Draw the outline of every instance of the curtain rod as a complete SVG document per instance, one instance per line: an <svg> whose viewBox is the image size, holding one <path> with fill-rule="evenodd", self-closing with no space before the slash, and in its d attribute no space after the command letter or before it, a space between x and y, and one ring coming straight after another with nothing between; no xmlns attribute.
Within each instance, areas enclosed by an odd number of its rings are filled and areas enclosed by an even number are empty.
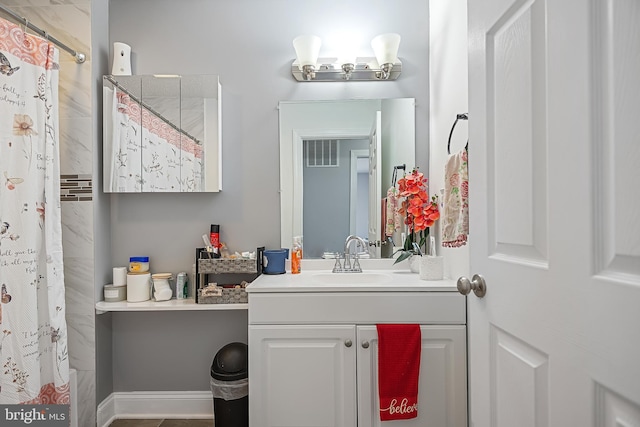
<svg viewBox="0 0 640 427"><path fill-rule="evenodd" d="M140 99L139 99L128 90L119 83L110 75L105 75L104 78L110 82L117 88L121 90L126 93L129 97L156 116L161 120L171 127L175 130L191 139L197 143L197 144L201 145L201 141L196 138L176 125L168 119L166 118Z"/></svg>
<svg viewBox="0 0 640 427"><path fill-rule="evenodd" d="M45 31L41 29L34 25L25 18L20 16L11 10L0 4L0 10L11 16L14 19L25 26L69 53L74 56L76 62L80 64L85 62L86 58L85 54L76 51L72 49L65 44L61 42L54 37L50 35Z"/></svg>

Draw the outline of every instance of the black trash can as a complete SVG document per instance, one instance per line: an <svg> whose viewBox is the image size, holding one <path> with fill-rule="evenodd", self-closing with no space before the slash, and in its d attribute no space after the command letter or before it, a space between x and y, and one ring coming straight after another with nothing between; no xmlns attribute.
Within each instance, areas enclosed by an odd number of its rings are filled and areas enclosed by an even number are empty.
<svg viewBox="0 0 640 427"><path fill-rule="evenodd" d="M248 347L245 343L235 342L224 346L215 355L211 368L211 389L213 396L215 427L248 427Z"/></svg>

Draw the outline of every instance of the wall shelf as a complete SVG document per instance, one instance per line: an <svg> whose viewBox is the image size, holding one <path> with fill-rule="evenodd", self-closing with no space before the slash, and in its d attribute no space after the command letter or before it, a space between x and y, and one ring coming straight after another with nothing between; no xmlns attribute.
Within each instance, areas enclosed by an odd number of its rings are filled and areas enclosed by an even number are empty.
<svg viewBox="0 0 640 427"><path fill-rule="evenodd" d="M222 304L197 304L193 298L179 300L173 299L171 300L158 302L154 301L136 302L129 302L125 301L119 302L108 302L100 301L95 304L96 314L102 314L108 312L130 312L153 311L200 311L223 310L248 310L248 304L244 303Z"/></svg>

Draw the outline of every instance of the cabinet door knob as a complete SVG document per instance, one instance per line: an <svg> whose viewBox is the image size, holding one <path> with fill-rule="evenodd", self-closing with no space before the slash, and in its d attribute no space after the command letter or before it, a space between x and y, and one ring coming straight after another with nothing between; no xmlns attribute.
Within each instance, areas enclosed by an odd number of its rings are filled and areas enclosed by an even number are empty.
<svg viewBox="0 0 640 427"><path fill-rule="evenodd" d="M347 347L351 347L352 345L352 341L350 339L346 339L344 342L345 346Z"/></svg>
<svg viewBox="0 0 640 427"><path fill-rule="evenodd" d="M361 343L362 348L366 349L369 348L370 345L368 341L367 340L363 340Z"/></svg>

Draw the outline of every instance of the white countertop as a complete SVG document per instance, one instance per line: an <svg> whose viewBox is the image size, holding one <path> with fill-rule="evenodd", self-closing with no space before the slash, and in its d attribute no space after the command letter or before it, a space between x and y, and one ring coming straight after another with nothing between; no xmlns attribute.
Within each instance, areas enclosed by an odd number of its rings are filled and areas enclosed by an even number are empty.
<svg viewBox="0 0 640 427"><path fill-rule="evenodd" d="M253 281L247 288L248 293L317 292L457 292L456 280L445 278L444 280L432 281L420 280L419 274L410 272L406 267L406 263L393 264L394 259L367 259L359 260L364 273L331 273L335 260L306 260L302 259L302 270L300 274L291 274L288 265L286 274L271 275L263 274Z"/></svg>

